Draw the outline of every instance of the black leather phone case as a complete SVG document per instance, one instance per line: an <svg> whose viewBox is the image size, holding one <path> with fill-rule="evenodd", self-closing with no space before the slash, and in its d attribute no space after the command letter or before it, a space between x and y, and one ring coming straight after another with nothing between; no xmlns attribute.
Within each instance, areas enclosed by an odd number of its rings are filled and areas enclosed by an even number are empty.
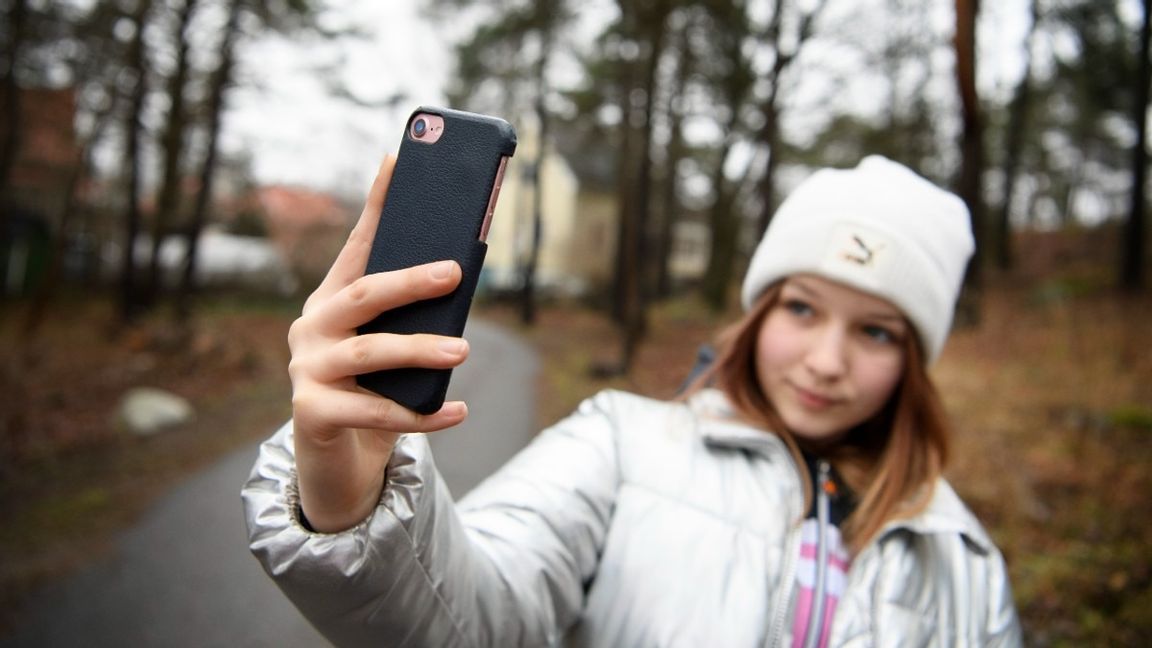
<svg viewBox="0 0 1152 648"><path fill-rule="evenodd" d="M431 333L457 337L462 336L488 245L481 238L481 229L503 156L513 156L517 137L511 125L501 119L442 108L419 107L409 119L409 126L417 114L430 113L444 117L444 132L434 145L413 140L406 127L365 273L384 272L440 260L455 259L464 271L461 283L451 294L385 312L357 330L361 334L385 332L398 334ZM451 369L400 368L358 375L358 384L417 412L433 413L443 405L451 374Z"/></svg>

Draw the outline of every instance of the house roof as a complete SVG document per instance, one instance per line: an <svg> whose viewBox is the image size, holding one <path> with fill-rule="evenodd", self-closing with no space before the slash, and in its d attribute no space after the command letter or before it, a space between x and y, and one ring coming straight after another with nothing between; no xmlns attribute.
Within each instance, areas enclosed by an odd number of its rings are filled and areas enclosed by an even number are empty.
<svg viewBox="0 0 1152 648"><path fill-rule="evenodd" d="M553 132L552 137L557 149L567 162L582 185L600 190L614 191L617 180L617 150L612 137L603 137L603 133L592 133L567 125L559 125Z"/></svg>
<svg viewBox="0 0 1152 648"><path fill-rule="evenodd" d="M62 175L67 174L77 162L80 148L75 127L76 103L76 88L22 88L19 94L20 109L19 122L20 149L12 168L9 180L11 186L22 189L43 190L59 190Z"/></svg>
<svg viewBox="0 0 1152 648"><path fill-rule="evenodd" d="M298 228L318 223L334 225L343 225L348 222L349 216L337 198L330 194L304 188L279 185L256 188L257 201L267 217L269 224L275 227Z"/></svg>

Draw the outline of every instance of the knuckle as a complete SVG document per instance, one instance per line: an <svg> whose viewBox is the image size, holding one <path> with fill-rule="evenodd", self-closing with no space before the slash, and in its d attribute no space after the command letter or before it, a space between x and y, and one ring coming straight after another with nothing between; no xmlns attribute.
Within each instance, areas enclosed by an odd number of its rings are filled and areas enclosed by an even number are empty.
<svg viewBox="0 0 1152 648"><path fill-rule="evenodd" d="M348 299L354 306L364 304L369 298L369 292L366 277L360 277L347 286L346 293Z"/></svg>
<svg viewBox="0 0 1152 648"><path fill-rule="evenodd" d="M381 399L375 406L375 410L373 414L374 427L378 429L389 430L393 429L397 421L397 409L400 407L392 401Z"/></svg>
<svg viewBox="0 0 1152 648"><path fill-rule="evenodd" d="M350 358L352 367L355 373L361 373L365 370L371 369L373 356L371 344L371 339L366 336L356 336L348 339L348 344L350 348Z"/></svg>
<svg viewBox="0 0 1152 648"><path fill-rule="evenodd" d="M313 397L311 390L301 389L293 390L291 401L294 416L298 416L302 413L306 412L311 413L315 408L315 404L318 400Z"/></svg>
<svg viewBox="0 0 1152 648"><path fill-rule="evenodd" d="M306 324L304 318L300 317L293 321L288 330L287 340L290 348L294 348L301 343L301 339L305 334Z"/></svg>
<svg viewBox="0 0 1152 648"><path fill-rule="evenodd" d="M315 383L319 368L314 354L295 353L290 356L288 361L287 368L288 375L293 386L298 388L307 384L311 384Z"/></svg>
<svg viewBox="0 0 1152 648"><path fill-rule="evenodd" d="M303 362L301 358L297 356L292 356L289 361L287 369L289 376L292 381L296 381L304 371L303 368Z"/></svg>
<svg viewBox="0 0 1152 648"><path fill-rule="evenodd" d="M306 299L301 309L302 315L306 315L311 310L317 307L318 304L323 300L319 293L319 289L315 290Z"/></svg>

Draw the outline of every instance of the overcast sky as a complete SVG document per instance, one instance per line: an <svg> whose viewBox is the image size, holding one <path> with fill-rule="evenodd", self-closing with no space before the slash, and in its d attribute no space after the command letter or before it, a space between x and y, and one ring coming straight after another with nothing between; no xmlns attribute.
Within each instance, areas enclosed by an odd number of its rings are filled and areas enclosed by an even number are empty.
<svg viewBox="0 0 1152 648"><path fill-rule="evenodd" d="M449 71L450 48L443 34L417 15L416 3L411 1L339 0L330 4L342 6L339 18L372 32L371 38L342 41L339 47L309 39L270 37L249 46L245 53L246 72L255 87L242 89L232 95L225 145L230 151L245 150L253 156L255 173L261 181L309 185L358 194L365 192L381 156L397 148L406 116L417 104L443 104L443 92ZM374 102L401 93L406 97L393 108L359 107L330 95L316 67L332 63L345 84L360 98Z"/></svg>
<svg viewBox="0 0 1152 648"><path fill-rule="evenodd" d="M247 151L254 157L254 172L260 181L299 184L334 190L352 196L362 195L384 153L396 151L407 116L419 105L443 105L454 56L453 43L468 34L474 21L464 14L440 20L420 12L429 3L412 0L327 0L331 25L356 25L371 35L365 39L342 39L337 46L315 40L268 36L243 51L247 74L245 87L232 95L224 143L229 151ZM342 81L361 99L378 100L401 94L404 98L392 107L358 107L332 95L325 89L323 76L315 73L317 66L334 62ZM585 0L581 5L580 31L590 38L612 14L615 0Z"/></svg>
<svg viewBox="0 0 1152 648"><path fill-rule="evenodd" d="M357 25L371 34L367 39L343 40L338 46L298 37L267 37L243 51L247 84L232 96L224 142L228 151L246 151L253 156L255 174L260 181L299 184L338 191L351 197L363 195L382 154L396 150L406 117L419 104L443 105L445 86L451 73L452 41L468 30L468 18L460 17L435 25L417 8L426 4L412 0L329 0L331 25ZM979 38L981 50L980 85L983 94L1004 97L1021 73L1021 47L1027 25L1027 0L1007 0L997 3L983 3ZM403 99L391 107L358 107L330 95L323 80L335 75L363 99L378 100L402 93ZM892 5L886 0L855 0L851 2L831 2L829 9L856 11L856 22L875 19L878 31L888 27L881 12ZM593 33L614 14L614 0L588 0L582 5L584 33ZM928 13L931 28L942 34L951 31L952 3L934 0ZM953 92L951 77L942 68L953 64L946 51L934 65L942 92ZM869 100L858 88L848 101L865 108ZM1132 19L1139 15L1138 0L1125 0L1124 6ZM873 3L880 12L860 10ZM1059 47L1059 43L1046 43L1044 47ZM330 70L317 75L318 68Z"/></svg>

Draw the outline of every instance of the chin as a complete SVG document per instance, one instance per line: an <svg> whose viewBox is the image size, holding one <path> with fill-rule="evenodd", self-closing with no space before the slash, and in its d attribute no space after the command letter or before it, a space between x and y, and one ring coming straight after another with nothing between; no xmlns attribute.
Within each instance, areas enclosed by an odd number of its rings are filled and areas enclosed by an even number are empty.
<svg viewBox="0 0 1152 648"><path fill-rule="evenodd" d="M845 428L837 425L823 425L809 421L799 421L793 422L787 420L783 421L793 436L797 441L814 446L822 446L838 442L846 436L850 427Z"/></svg>

